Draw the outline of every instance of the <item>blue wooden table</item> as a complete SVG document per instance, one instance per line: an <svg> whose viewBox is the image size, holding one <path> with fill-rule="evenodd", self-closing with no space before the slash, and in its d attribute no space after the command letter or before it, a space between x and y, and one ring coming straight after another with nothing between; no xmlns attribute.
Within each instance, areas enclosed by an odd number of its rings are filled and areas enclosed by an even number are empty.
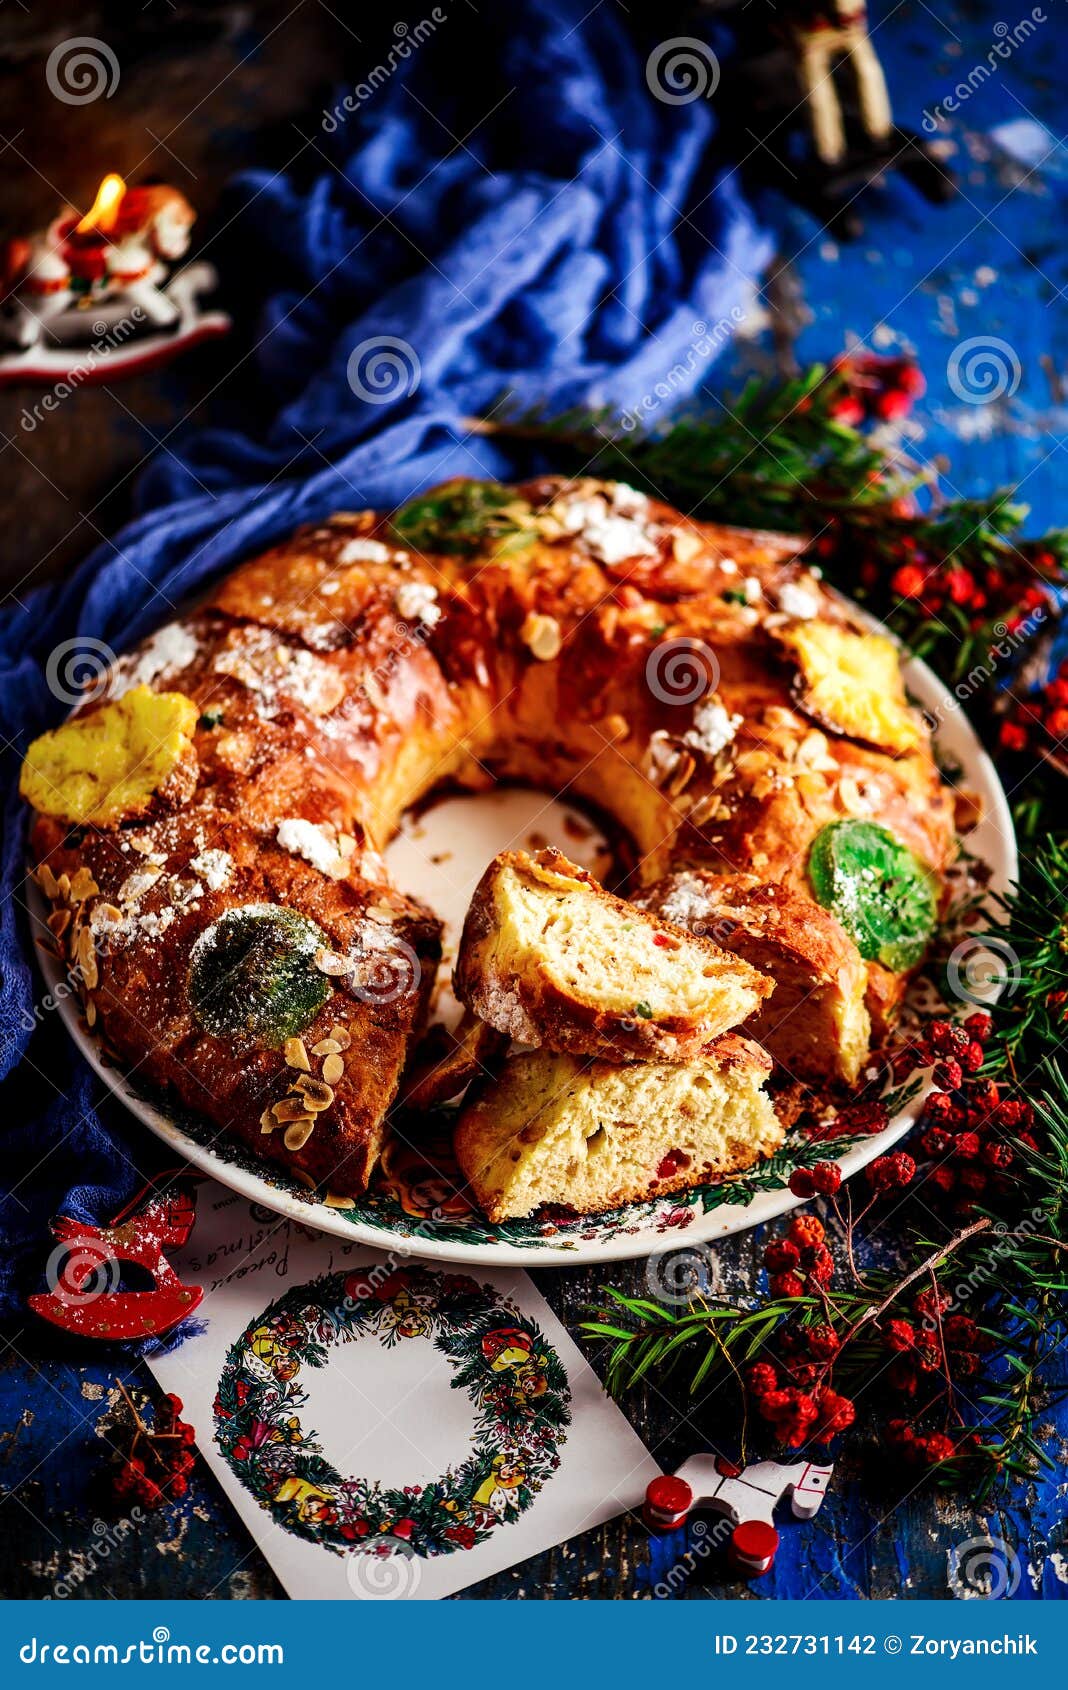
<svg viewBox="0 0 1068 1690"><path fill-rule="evenodd" d="M938 132L961 185L953 204L935 210L893 179L866 196L867 234L851 247L836 243L793 207L771 197L761 210L774 228L799 317L793 352L800 363L831 357L853 340L868 350L915 353L929 385L906 442L913 456L940 465L947 488L970 495L1018 482L1037 530L1064 520L1068 288L1068 152L1060 141L1068 73L1068 8L1059 0L1033 10L1020 0L1020 18L1044 17L1005 53L1018 13L988 0L954 8L876 0L873 24L900 122L923 132L925 113L957 105ZM116 1513L104 1480L118 1413L116 1370L137 1390L146 1380L138 1365L85 1352L28 1321L0 1339L0 1556L5 1594L68 1599L84 1595L253 1597L280 1594L274 1578L201 1464L184 1503L162 1510L113 1547L106 1528ZM809 1526L787 1527L774 1573L748 1587L727 1581L722 1565L690 1555L678 1533L652 1544L635 1520L615 1522L475 1589L473 1596L706 1598L722 1595L882 1598L949 1597L951 1560L961 1546L986 1537L1003 1540L1017 1556L1014 1601L1068 1596L1063 1491L1068 1417L1044 1428L1060 1467L1002 1506L977 1511L966 1497L938 1501L928 1493L892 1501L875 1464L841 1463L829 1502ZM627 1406L664 1465L674 1465L704 1438L723 1435L714 1399L697 1404L688 1425L654 1381ZM559 1313L573 1321L603 1283L599 1272L576 1270L534 1276ZM726 1286L745 1287L758 1272L760 1239L747 1236L722 1245L719 1263ZM771 335L735 347L716 372L717 388L747 367L774 368ZM614 1269L615 1283L641 1285L641 1267Z"/></svg>

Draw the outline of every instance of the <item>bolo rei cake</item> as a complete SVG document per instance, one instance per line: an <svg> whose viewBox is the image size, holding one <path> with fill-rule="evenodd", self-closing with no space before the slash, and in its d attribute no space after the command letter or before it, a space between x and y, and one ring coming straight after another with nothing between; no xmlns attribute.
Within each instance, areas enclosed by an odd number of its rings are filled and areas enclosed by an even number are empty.
<svg viewBox="0 0 1068 1690"><path fill-rule="evenodd" d="M392 513L339 514L236 569L203 602L115 662L101 690L27 751L21 791L35 812L31 848L51 930L83 990L86 1018L137 1072L322 1193L349 1197L367 1189L397 1106L460 1096L455 1150L472 1193L493 1220L557 1202L583 1212L724 1177L774 1150L783 1135L772 1099L778 1077L826 1089L854 1084L873 1038L885 1037L938 920L955 843L951 800L932 756L928 727L905 695L896 649L825 587L792 538L700 523L619 483L546 478L514 487L454 480ZM508 780L567 794L613 819L630 850L629 899L616 896L559 853L506 853L487 868L468 915L454 974L465 1021L446 1047L423 1038L441 957L441 922L387 875L382 853L405 811L439 787L478 789Z"/></svg>

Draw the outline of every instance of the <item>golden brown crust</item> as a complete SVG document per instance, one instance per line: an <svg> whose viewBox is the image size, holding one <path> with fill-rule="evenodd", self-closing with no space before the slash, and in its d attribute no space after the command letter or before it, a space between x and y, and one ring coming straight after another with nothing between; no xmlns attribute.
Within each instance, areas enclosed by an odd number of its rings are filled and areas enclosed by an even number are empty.
<svg viewBox="0 0 1068 1690"><path fill-rule="evenodd" d="M811 1084L836 1079L852 1085L868 1049L870 1026L864 1000L867 978L864 962L836 917L812 899L780 885L763 883L748 875L719 876L686 869L668 876L640 895L642 904L693 932L702 932L776 981L774 996L744 1023L742 1031L765 1047L790 1078Z"/></svg>
<svg viewBox="0 0 1068 1690"><path fill-rule="evenodd" d="M853 813L881 820L940 875L953 853L952 811L927 745L895 758L817 730L791 703L791 673L774 640L787 588L801 588L828 619L847 624L848 613L797 560L798 541L698 524L652 499L631 518L647 538L632 557L546 515L601 502L612 524L621 501L615 489L545 480L519 489L546 530L517 550L487 545L471 556L400 547L384 518L365 512L310 528L232 573L202 605L119 662L115 685L182 691L199 706L196 792L171 794L136 828L147 856L163 859L157 886L127 907L118 895L131 874L130 834L122 828L69 831L40 817L33 833L33 854L57 877L88 865L98 890L83 902L83 924L101 904L124 908L129 942L101 957L90 993L109 1040L148 1082L162 1083L263 1153L339 1192L363 1189L426 998L438 937L434 917L390 887L379 855L404 809L445 781L477 787L491 774L571 792L613 814L635 843L644 885L683 865L756 876L805 893L807 850L820 826ZM336 1105L297 1153L260 1128L260 1112L291 1080L278 1049L241 1050L196 1028L184 988L194 943L226 907L264 900L310 915L334 943L358 950L384 927L416 957L419 984L388 1003L337 990L354 1038ZM698 718L712 695L670 684L673 661L713 652L719 677L713 701L737 727L725 745ZM308 823L326 844L308 860L278 838L282 822ZM213 850L233 860L232 878L217 891L189 864ZM904 978L878 977L880 1009L892 1016Z"/></svg>

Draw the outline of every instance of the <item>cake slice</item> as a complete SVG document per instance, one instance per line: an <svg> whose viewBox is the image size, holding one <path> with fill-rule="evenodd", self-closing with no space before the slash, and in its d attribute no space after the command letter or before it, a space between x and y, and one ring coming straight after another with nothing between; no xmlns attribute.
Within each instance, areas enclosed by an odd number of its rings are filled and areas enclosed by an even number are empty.
<svg viewBox="0 0 1068 1690"><path fill-rule="evenodd" d="M544 1204L561 1205L583 1215L711 1182L746 1168L781 1145L784 1132L763 1087L773 1064L763 1051L751 1042L730 1033L720 1038L692 1065L638 1062L616 1065L541 1049L515 1056L461 1113L453 1142L457 1161L479 1206L492 1222L528 1216Z"/></svg>
<svg viewBox="0 0 1068 1690"><path fill-rule="evenodd" d="M466 919L454 973L455 995L483 1021L522 1044L625 1061L644 1058L678 1062L697 1056L712 1039L754 1014L775 984L746 961L648 911L606 892L590 873L553 849L534 854L506 851L492 862L477 888Z"/></svg>
<svg viewBox="0 0 1068 1690"><path fill-rule="evenodd" d="M869 973L857 949L833 913L800 893L744 875L720 876L696 869L670 874L640 896L643 907L693 933L709 936L725 949L775 979L775 994L746 1020L741 1031L762 1044L790 1078L807 1083L826 1083L828 1077L854 1084L870 1047L870 1023L865 1001Z"/></svg>

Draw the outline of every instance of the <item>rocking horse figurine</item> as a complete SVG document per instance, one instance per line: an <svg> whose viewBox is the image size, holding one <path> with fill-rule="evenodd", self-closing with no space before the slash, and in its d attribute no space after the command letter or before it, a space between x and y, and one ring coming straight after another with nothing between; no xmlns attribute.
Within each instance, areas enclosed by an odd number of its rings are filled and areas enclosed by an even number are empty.
<svg viewBox="0 0 1068 1690"><path fill-rule="evenodd" d="M762 1576L771 1569L780 1541L774 1525L774 1510L787 1498L794 1518L810 1520L824 1503L834 1464L822 1465L803 1460L786 1465L766 1460L743 1467L717 1454L701 1453L690 1457L676 1473L652 1480L647 1488L643 1513L646 1525L654 1534L674 1530L683 1525L692 1509L706 1510L720 1516L730 1529L726 1548L732 1568L746 1578Z"/></svg>
<svg viewBox="0 0 1068 1690"><path fill-rule="evenodd" d="M4 310L0 333L12 349L0 354L0 380L73 378L75 383L112 378L119 370L159 362L207 335L225 333L230 321L220 313L201 313L196 298L216 286L216 275L209 265L192 265L167 284L168 266L185 257L196 212L180 192L163 184L128 188L119 175L106 176L91 208L82 218L68 207L37 235L8 241L2 260ZM72 369L72 350L86 347L87 329L92 329L88 352L76 355Z"/></svg>

